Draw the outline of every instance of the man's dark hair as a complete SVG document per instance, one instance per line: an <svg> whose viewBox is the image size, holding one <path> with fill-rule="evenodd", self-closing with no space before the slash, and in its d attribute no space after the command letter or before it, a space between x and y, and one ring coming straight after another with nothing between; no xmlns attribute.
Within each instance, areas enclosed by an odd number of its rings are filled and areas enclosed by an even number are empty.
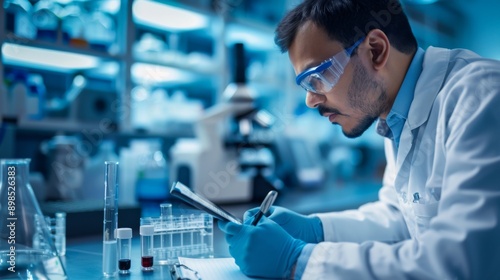
<svg viewBox="0 0 500 280"><path fill-rule="evenodd" d="M281 21L275 31L275 42L283 53L287 51L295 38L297 31L304 23L310 20L318 26L326 31L329 37L333 40L339 41L344 47L348 47L364 36L370 31L374 29L380 29L386 34L392 46L403 53L409 54L415 51L417 47L417 42L411 29L408 19L401 6L399 0L306 0L285 15Z"/></svg>

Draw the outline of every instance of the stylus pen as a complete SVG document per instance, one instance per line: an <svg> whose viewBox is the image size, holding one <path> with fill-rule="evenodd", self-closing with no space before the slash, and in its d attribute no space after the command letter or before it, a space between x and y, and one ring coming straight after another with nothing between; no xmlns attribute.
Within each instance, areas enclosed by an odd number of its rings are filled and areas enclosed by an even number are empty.
<svg viewBox="0 0 500 280"><path fill-rule="evenodd" d="M264 215L268 212L270 208L273 204L276 198L278 193L276 191L272 190L266 196L261 205L259 210L256 215L252 223L253 226L255 226L259 221L262 217Z"/></svg>

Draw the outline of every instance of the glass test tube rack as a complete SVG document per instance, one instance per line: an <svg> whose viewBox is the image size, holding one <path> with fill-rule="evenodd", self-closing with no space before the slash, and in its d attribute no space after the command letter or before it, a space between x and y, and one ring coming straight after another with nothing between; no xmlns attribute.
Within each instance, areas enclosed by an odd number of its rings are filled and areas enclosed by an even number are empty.
<svg viewBox="0 0 500 280"><path fill-rule="evenodd" d="M213 217L205 213L197 214L179 215L177 216L173 215L158 217L149 217L141 218L141 225L154 225L153 248L153 255L155 264L166 265L177 263L177 257L209 258L213 257L214 252L213 245Z"/></svg>

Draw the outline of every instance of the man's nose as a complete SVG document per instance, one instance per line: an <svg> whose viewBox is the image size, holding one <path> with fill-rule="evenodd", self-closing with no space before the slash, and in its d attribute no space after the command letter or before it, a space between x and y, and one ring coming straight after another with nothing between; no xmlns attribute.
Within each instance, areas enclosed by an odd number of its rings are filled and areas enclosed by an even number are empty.
<svg viewBox="0 0 500 280"><path fill-rule="evenodd" d="M316 93L309 91L308 90L306 97L306 105L310 108L315 108L319 106L320 104L325 102L326 100L326 96Z"/></svg>

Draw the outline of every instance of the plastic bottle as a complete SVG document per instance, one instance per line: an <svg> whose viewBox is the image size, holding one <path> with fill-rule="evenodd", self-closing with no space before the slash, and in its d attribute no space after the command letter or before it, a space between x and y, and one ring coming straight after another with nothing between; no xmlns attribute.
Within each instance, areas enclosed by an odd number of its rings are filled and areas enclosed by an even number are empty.
<svg viewBox="0 0 500 280"><path fill-rule="evenodd" d="M62 24L61 25L63 42L70 45L82 47L88 47L88 43L84 37L84 32L86 21L87 15L77 2L68 5L62 10L61 17Z"/></svg>
<svg viewBox="0 0 500 280"><path fill-rule="evenodd" d="M32 20L37 30L36 38L40 40L44 40L53 42L57 42L58 35L59 17L61 10L61 6L54 1L50 0L41 0L35 4L32 17Z"/></svg>
<svg viewBox="0 0 500 280"><path fill-rule="evenodd" d="M137 145L134 154L138 155L138 164L136 184L136 199L147 208L149 204L154 204L154 207L157 208L157 203L165 200L168 196L169 181L168 180L168 168L166 160L161 150L162 143L160 139L148 139L138 146Z"/></svg>
<svg viewBox="0 0 500 280"><path fill-rule="evenodd" d="M104 170L102 166L105 161L119 161L118 157L114 151L115 147L114 143L110 140L103 140L99 146L99 150L92 158L88 159L85 165L84 177L83 181L84 191L82 194L82 199L90 199L95 200L102 199L102 178L104 178Z"/></svg>
<svg viewBox="0 0 500 280"><path fill-rule="evenodd" d="M151 101L151 93L149 89L144 86L140 85L133 88L131 92L132 104L132 114L131 118L132 124L135 129L148 129L151 125L151 121L152 123L151 117L148 113L148 111L151 107L152 102Z"/></svg>
<svg viewBox="0 0 500 280"><path fill-rule="evenodd" d="M30 39L34 39L36 36L36 29L34 25L31 20L32 7L31 3L27 0L7 0L4 4L5 11L6 29L12 32L17 36L24 38Z"/></svg>
<svg viewBox="0 0 500 280"><path fill-rule="evenodd" d="M43 118L45 114L45 106L46 88L42 76L38 74L30 74L27 78L26 85L27 83L27 89L26 110L26 114L29 119L39 120Z"/></svg>
<svg viewBox="0 0 500 280"><path fill-rule="evenodd" d="M108 14L104 12L100 11L94 11L89 15L87 23L85 24L84 35L89 44L90 48L97 50L106 52L110 50L115 41L116 33L116 25L112 17Z"/></svg>
<svg viewBox="0 0 500 280"><path fill-rule="evenodd" d="M20 119L25 117L26 111L26 98L28 90L26 86L26 82L28 74L27 72L23 71L14 70L6 75L6 88L7 90L5 99L6 103L4 106L4 113L5 117L15 119Z"/></svg>

